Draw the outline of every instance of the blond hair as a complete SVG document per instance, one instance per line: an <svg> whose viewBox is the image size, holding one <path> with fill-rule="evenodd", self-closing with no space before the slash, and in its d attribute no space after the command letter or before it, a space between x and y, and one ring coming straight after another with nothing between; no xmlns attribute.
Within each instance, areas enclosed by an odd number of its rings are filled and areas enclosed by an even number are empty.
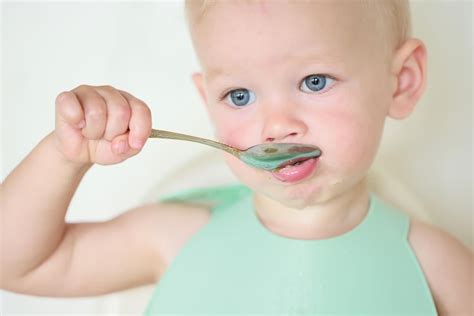
<svg viewBox="0 0 474 316"><path fill-rule="evenodd" d="M365 8L374 14L375 20L379 27L386 29L386 34L390 34L392 45L392 49L398 47L407 39L411 36L411 20L410 15L409 0L358 0L367 7ZM203 17L210 7L220 1L230 1L228 0L185 0L185 13L188 26L191 30ZM261 0L235 0L239 2L255 2ZM355 0L347 0L351 2Z"/></svg>
<svg viewBox="0 0 474 316"><path fill-rule="evenodd" d="M364 0L368 6L373 8L380 26L387 28L386 32L391 35L394 48L397 48L411 36L411 21L409 0Z"/></svg>

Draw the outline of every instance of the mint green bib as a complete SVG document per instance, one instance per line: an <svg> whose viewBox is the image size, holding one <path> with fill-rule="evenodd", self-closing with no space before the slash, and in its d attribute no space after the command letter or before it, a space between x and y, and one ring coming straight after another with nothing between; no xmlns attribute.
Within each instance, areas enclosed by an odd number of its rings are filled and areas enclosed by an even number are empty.
<svg viewBox="0 0 474 316"><path fill-rule="evenodd" d="M351 231L333 238L318 240L304 240L287 238L276 234L265 228L258 219L252 204L252 193L249 188L241 185L192 190L168 197L163 201L212 201L216 203L209 222L192 236L180 251L159 281L146 311L145 315L165 315L176 314L199 315L223 314L316 315L437 315L435 305L426 280L418 262L408 242L409 219L407 215L391 208L375 196L371 194L369 210L364 220Z"/></svg>

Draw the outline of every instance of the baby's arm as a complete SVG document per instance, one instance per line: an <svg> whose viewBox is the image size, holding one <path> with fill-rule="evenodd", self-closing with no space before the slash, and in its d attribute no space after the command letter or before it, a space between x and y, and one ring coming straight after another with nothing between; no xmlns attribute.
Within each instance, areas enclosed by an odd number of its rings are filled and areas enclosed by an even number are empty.
<svg viewBox="0 0 474 316"><path fill-rule="evenodd" d="M474 255L472 251L461 242L449 234L436 227L424 223L413 219L410 230L409 241L418 259L427 279L435 301L439 316L450 315L457 315L461 316L474 315L474 307L472 299L474 294Z"/></svg>
<svg viewBox="0 0 474 316"><path fill-rule="evenodd" d="M1 265L2 269L1 288L13 291L33 294L58 296L91 295L149 282L155 277L155 255L151 249L150 240L146 234L133 234L138 224L146 231L146 225L151 225L154 205L144 206L104 223L65 224L64 218L72 197L85 173L94 164L110 164L120 162L138 153L142 147L131 148L131 141L137 140L144 144L151 129L151 118L149 110L144 103L125 93L121 94L111 87L99 87L81 86L71 91L59 94L56 104L56 130L44 138L20 164L6 178L1 187L2 245ZM114 145L121 141L126 141L124 152L116 151ZM99 276L102 283L95 283L93 278L81 279L76 276ZM83 254L82 258L74 258L77 253Z"/></svg>

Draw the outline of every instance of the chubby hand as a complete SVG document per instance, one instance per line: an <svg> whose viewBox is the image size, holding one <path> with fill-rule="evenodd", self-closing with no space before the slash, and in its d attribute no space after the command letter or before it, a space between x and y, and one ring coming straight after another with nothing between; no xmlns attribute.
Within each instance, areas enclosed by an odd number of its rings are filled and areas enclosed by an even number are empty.
<svg viewBox="0 0 474 316"><path fill-rule="evenodd" d="M142 101L128 93L110 86L98 86L80 85L72 90L60 93L56 99L55 132L58 149L67 160L81 164L93 163L107 165L119 163L139 153L151 132L152 121L150 108Z"/></svg>

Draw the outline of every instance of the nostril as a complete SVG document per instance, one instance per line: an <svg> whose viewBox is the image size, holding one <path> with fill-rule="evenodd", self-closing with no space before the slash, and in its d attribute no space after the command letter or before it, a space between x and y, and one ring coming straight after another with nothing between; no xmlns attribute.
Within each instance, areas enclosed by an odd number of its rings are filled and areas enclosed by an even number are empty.
<svg viewBox="0 0 474 316"><path fill-rule="evenodd" d="M294 137L298 135L298 133L296 132L294 132L289 134L285 137ZM275 140L275 138L271 137L270 137L265 140L268 142L274 142Z"/></svg>

